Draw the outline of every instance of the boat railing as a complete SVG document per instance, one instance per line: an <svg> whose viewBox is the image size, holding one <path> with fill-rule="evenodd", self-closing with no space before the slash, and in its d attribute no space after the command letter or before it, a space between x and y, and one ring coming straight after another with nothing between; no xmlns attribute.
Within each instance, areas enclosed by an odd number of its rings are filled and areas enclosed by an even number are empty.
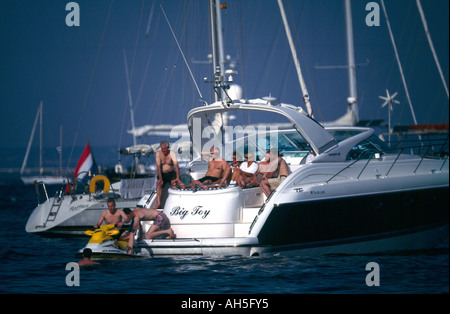
<svg viewBox="0 0 450 314"><path fill-rule="evenodd" d="M335 174L332 177L325 181L326 185L327 184L336 177L340 174L347 169L348 169L353 165L359 161L361 157L359 157L359 158L355 160L351 163L345 167L343 168Z"/></svg>
<svg viewBox="0 0 450 314"><path fill-rule="evenodd" d="M424 139L417 141L418 140L390 142L393 144L397 143L396 146L400 147L401 152L408 149L412 152L410 153L416 152L421 158L418 164L413 173L415 174L421 165L424 159L428 158L437 159L442 159L443 161L439 171L441 171L447 162L449 158L449 138L448 133L445 138L434 138L432 139L428 138ZM402 145L406 142L406 146ZM407 145L412 143L413 145Z"/></svg>
<svg viewBox="0 0 450 314"><path fill-rule="evenodd" d="M393 168L394 166L397 162L399 158L402 154L403 153L403 149L400 149L396 157L391 165L389 169L385 175L385 177L387 177ZM420 165L420 162L419 163Z"/></svg>
<svg viewBox="0 0 450 314"><path fill-rule="evenodd" d="M426 146L420 145L422 153L417 156L421 156L412 174L416 174L425 159L434 159L438 160L441 159L442 163L438 171L442 171L449 158L448 150L445 152L445 144L448 149L448 142L446 144L444 143L439 150L434 149L437 146L431 144ZM328 183L345 171L353 166L357 163L366 159L362 153L359 157L344 167L329 178L329 179L324 182ZM394 167L398 162L399 158L403 155L405 150L418 147L405 147L401 148L398 148L398 152L396 155L384 177L388 177ZM358 181L362 175L367 168L368 165L372 160L381 158L381 153L377 153L371 152L367 160L359 173L356 178Z"/></svg>
<svg viewBox="0 0 450 314"><path fill-rule="evenodd" d="M47 201L48 202L49 200L48 193L44 182L42 181L36 181L35 179L34 184L35 188L35 192L37 199L38 205L39 205ZM42 191L44 193L41 193L41 189ZM45 198L45 199L43 198L44 196Z"/></svg>
<svg viewBox="0 0 450 314"><path fill-rule="evenodd" d="M34 181L35 189L35 193L37 198L38 204L39 205L43 203L51 201L50 200L47 188L44 182L42 181ZM55 198L60 199L64 196L65 185L61 185L59 189L57 190L55 194Z"/></svg>
<svg viewBox="0 0 450 314"><path fill-rule="evenodd" d="M389 142L388 144L391 149L396 150L403 149L405 152L409 150L411 154L415 154L420 156L435 157L444 157L449 155L449 138L448 134L444 137L436 137L432 138L423 136L423 138L419 139L410 139L394 140Z"/></svg>

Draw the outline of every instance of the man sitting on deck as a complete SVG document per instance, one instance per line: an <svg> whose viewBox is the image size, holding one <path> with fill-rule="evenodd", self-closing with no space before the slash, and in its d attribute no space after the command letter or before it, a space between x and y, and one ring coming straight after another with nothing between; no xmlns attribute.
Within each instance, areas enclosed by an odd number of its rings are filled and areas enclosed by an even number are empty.
<svg viewBox="0 0 450 314"><path fill-rule="evenodd" d="M270 159L269 163L274 170L264 176L264 179L260 181L260 186L265 195L268 197L272 191L274 191L284 180L288 176L290 171L288 166L286 162L278 153L278 149L274 148L265 155Z"/></svg>
<svg viewBox="0 0 450 314"><path fill-rule="evenodd" d="M212 147L209 154L204 156L209 159L208 169L204 177L201 178L192 182L191 185L198 185L202 186L212 184L228 184L227 179L231 173L231 169L228 163L220 156L220 152L218 148Z"/></svg>

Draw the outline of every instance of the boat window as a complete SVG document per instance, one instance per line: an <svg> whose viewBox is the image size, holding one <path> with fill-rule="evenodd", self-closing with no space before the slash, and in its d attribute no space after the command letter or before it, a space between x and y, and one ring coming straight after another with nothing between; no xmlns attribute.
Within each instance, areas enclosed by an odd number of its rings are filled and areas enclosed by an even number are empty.
<svg viewBox="0 0 450 314"><path fill-rule="evenodd" d="M279 152L285 156L298 157L302 157L310 151L310 147L301 135L296 131L290 132L279 132L275 137ZM272 144L271 141L271 136L269 135L265 137L258 139L257 144L262 154L259 156L261 160L264 156L264 152L270 150Z"/></svg>
<svg viewBox="0 0 450 314"><path fill-rule="evenodd" d="M292 143L296 145L297 149L298 150L309 151L311 150L310 146L302 136L297 132L294 132L290 133L286 133L285 135Z"/></svg>
<svg viewBox="0 0 450 314"><path fill-rule="evenodd" d="M387 143L383 141L374 134L368 138L368 140L369 142L376 147L381 151L385 153L395 153L395 150L390 147L389 147Z"/></svg>
<svg viewBox="0 0 450 314"><path fill-rule="evenodd" d="M381 156L386 153L390 153L391 149L382 141L374 135L371 135L368 139L364 140L353 147L347 155L346 160L366 159L373 158L374 154L378 154Z"/></svg>
<svg viewBox="0 0 450 314"><path fill-rule="evenodd" d="M256 156L255 160L260 161L265 157L265 153L277 144L279 152L286 157L303 157L307 155L310 150L310 146L297 131L283 131L270 133L265 136L259 136L255 138L246 137L239 142L235 141L233 146L234 150L243 156L248 152L254 152ZM231 155L226 157L226 161L231 161Z"/></svg>
<svg viewBox="0 0 450 314"><path fill-rule="evenodd" d="M367 159L371 158L371 155L372 157L374 153L380 153L380 152L376 147L366 140L364 140L358 144L353 147L347 155L346 160Z"/></svg>

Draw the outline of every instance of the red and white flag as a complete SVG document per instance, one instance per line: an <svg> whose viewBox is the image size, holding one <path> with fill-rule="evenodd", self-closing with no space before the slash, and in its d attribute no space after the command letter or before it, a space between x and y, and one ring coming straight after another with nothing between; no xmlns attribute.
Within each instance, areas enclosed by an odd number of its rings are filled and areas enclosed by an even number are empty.
<svg viewBox="0 0 450 314"><path fill-rule="evenodd" d="M88 176L90 171L92 176L96 171L96 166L95 161L88 141L78 162L75 169L74 176L73 174L74 181L80 181L84 183L87 183L89 176ZM67 184L65 192L66 194L70 192L70 184Z"/></svg>
<svg viewBox="0 0 450 314"><path fill-rule="evenodd" d="M83 152L76 166L75 171L73 176L75 180L80 181L87 181L88 175L90 171L92 175L95 170L95 163L93 155L90 147L89 142L88 142L85 147Z"/></svg>

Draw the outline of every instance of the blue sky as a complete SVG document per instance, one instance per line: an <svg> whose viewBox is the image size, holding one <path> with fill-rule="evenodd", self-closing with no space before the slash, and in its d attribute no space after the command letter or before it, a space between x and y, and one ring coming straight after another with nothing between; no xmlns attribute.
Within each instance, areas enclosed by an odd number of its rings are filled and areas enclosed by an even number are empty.
<svg viewBox="0 0 450 314"><path fill-rule="evenodd" d="M206 0L116 1L96 0L79 0L80 27L70 27L65 24L67 0L1 0L0 7L1 74L0 140L3 147L26 148L39 102L44 102L44 146L57 146L59 141L59 126L64 125L64 147L83 146L88 140L93 148L103 146L124 146L132 144L132 137L125 131L131 127L128 103L123 51L127 54L136 124L184 123L189 110L201 104L197 93L161 11L160 4L164 7L205 99L212 103L211 85L203 83L203 77L211 77L211 67L206 62L210 47L209 40L208 5ZM236 81L245 87L247 99L271 95L286 103L301 105L301 92L276 0L229 0L223 14L225 50L236 62L239 74ZM345 113L348 93L347 74L345 70L316 70L314 65L341 65L346 64L344 6L342 0L284 0L285 6L311 98L316 120L332 121ZM367 1L354 0L352 4L356 62L362 66L357 69L357 85L361 119L387 119L387 112L378 96L385 95L385 89L399 92L397 99L402 103L394 108L392 119L393 124L413 124L382 11L380 27L368 27L365 23ZM429 48L415 0L385 0L418 123L448 123L449 103ZM431 35L448 85L449 53L449 5L447 0L422 0ZM142 144L153 139L140 139Z"/></svg>

